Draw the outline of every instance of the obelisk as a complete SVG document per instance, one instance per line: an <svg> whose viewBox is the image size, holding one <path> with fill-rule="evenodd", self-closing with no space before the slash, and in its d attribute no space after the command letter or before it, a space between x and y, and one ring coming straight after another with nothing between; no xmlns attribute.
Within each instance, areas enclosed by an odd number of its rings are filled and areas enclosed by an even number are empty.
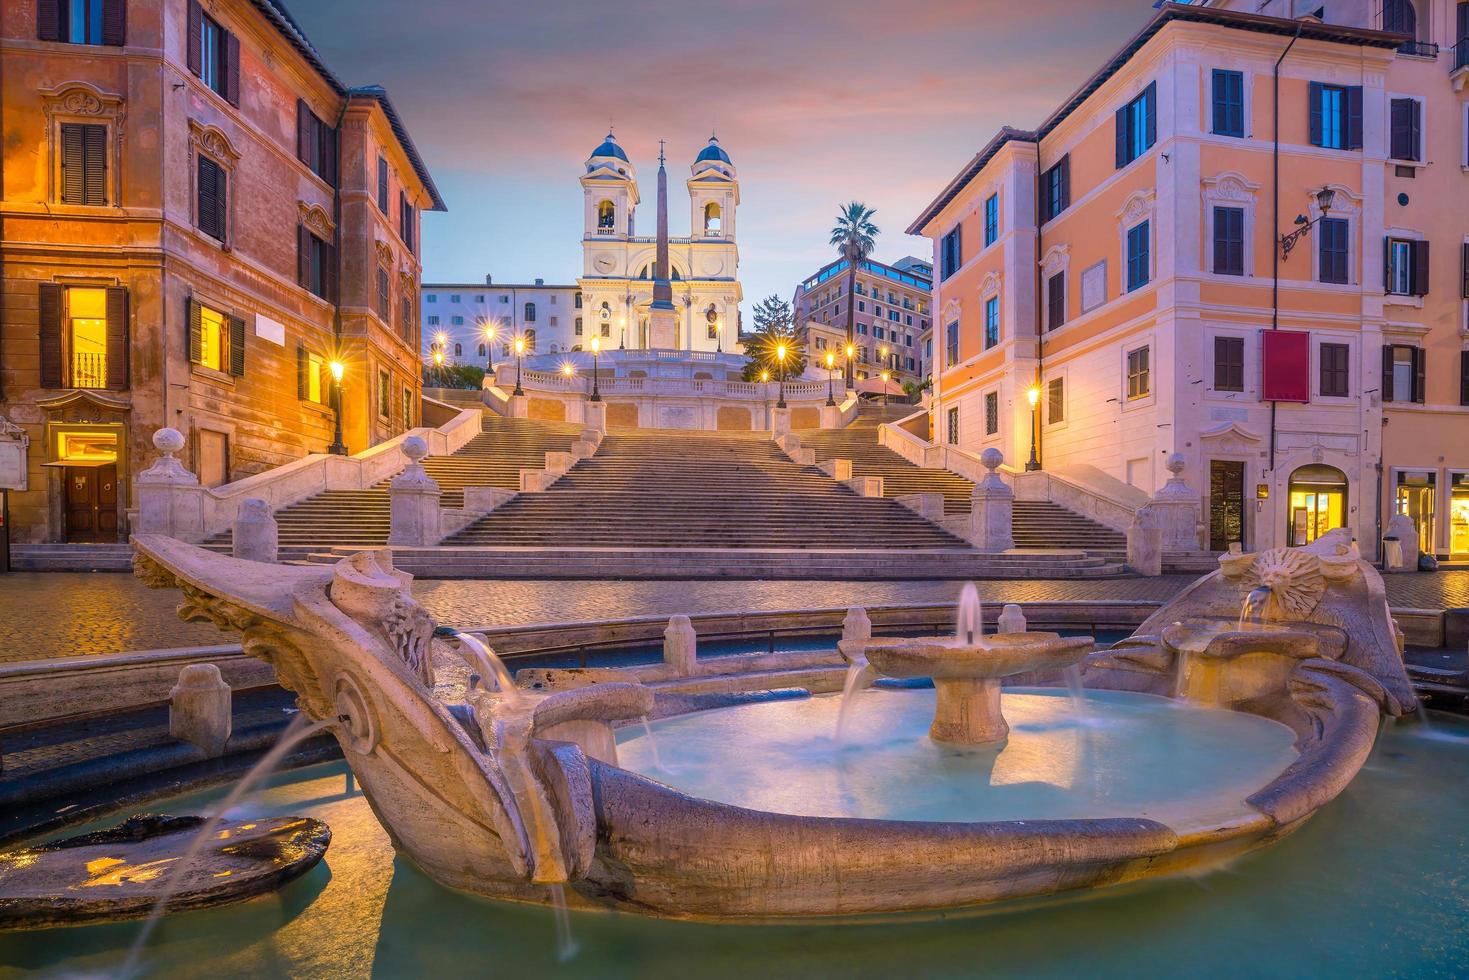
<svg viewBox="0 0 1469 980"><path fill-rule="evenodd" d="M668 243L668 202L664 147L664 141L660 140L659 170L657 176L657 241L652 302L650 306L648 346L653 349L677 349L677 312L672 301Z"/></svg>

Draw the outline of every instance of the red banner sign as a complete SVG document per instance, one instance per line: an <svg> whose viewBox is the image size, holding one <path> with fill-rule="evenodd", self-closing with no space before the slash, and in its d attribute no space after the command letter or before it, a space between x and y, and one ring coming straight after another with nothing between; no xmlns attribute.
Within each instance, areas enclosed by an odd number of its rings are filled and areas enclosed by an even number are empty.
<svg viewBox="0 0 1469 980"><path fill-rule="evenodd" d="M1296 331L1262 330L1262 400L1271 401L1310 402L1310 358L1309 333Z"/></svg>

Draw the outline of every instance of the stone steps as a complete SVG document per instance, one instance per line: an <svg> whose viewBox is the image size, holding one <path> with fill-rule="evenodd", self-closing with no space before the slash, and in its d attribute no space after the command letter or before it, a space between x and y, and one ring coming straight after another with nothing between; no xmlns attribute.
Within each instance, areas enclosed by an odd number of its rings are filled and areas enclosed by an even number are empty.
<svg viewBox="0 0 1469 980"><path fill-rule="evenodd" d="M11 544L11 568L15 571L96 571L127 572L132 569L133 546L125 543L39 543L39 544Z"/></svg>

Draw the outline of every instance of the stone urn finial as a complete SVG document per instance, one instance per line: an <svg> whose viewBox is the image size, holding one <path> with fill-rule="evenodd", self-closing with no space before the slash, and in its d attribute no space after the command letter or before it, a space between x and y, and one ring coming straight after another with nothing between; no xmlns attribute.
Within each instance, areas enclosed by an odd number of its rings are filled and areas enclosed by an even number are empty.
<svg viewBox="0 0 1469 980"><path fill-rule="evenodd" d="M154 446L160 451L161 455L149 469L139 474L137 483L141 485L171 484L176 485L197 485L198 481L196 476L187 470L175 454L184 448L186 441L182 433L173 428L167 427L156 430L152 438Z"/></svg>
<svg viewBox="0 0 1469 980"><path fill-rule="evenodd" d="M1007 488L997 471L1004 461L1001 451L991 446L980 453L980 462L987 469L987 473L977 486L988 488Z"/></svg>
<svg viewBox="0 0 1469 980"><path fill-rule="evenodd" d="M1196 502L1197 495L1188 485L1182 475L1187 466L1186 458L1182 453L1174 452L1167 457L1164 465L1171 475L1164 485L1153 496L1154 501L1169 502ZM1169 547L1178 549L1179 542L1172 542Z"/></svg>
<svg viewBox="0 0 1469 980"><path fill-rule="evenodd" d="M185 447L185 439L182 433L172 427L165 427L156 430L152 438L153 444L167 459Z"/></svg>
<svg viewBox="0 0 1469 980"><path fill-rule="evenodd" d="M1169 455L1165 463L1165 468L1175 477L1179 477L1186 466L1186 461L1184 455L1176 452Z"/></svg>
<svg viewBox="0 0 1469 980"><path fill-rule="evenodd" d="M430 453L426 440L416 435L409 435L402 444L402 452L413 464L417 464Z"/></svg>

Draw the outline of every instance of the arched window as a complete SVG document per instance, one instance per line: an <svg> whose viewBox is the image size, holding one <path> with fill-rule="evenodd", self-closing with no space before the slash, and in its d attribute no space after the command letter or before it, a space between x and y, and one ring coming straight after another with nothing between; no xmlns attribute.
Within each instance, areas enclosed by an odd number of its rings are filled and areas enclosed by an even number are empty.
<svg viewBox="0 0 1469 980"><path fill-rule="evenodd" d="M576 292L574 296L574 307L579 310L583 308L583 296L581 292Z"/></svg>
<svg viewBox="0 0 1469 980"><path fill-rule="evenodd" d="M1288 542L1293 546L1306 545L1331 529L1345 526L1348 484L1345 474L1337 468L1322 464L1310 464L1298 468L1290 474L1288 490L1289 510Z"/></svg>
<svg viewBox="0 0 1469 980"><path fill-rule="evenodd" d="M598 204L597 209L598 220L597 225L599 232L610 232L614 230L616 213L615 205L609 200L603 200Z"/></svg>
<svg viewBox="0 0 1469 980"><path fill-rule="evenodd" d="M532 302L528 302L524 304L524 321L528 323L536 322L536 305Z"/></svg>
<svg viewBox="0 0 1469 980"><path fill-rule="evenodd" d="M462 356L462 344L458 343L455 343L454 348L454 353L456 357Z"/></svg>
<svg viewBox="0 0 1469 980"><path fill-rule="evenodd" d="M1416 12L1410 0L1384 0L1383 9L1383 29L1388 32L1405 34L1416 39Z"/></svg>
<svg viewBox="0 0 1469 980"><path fill-rule="evenodd" d="M648 264L643 267L639 275L639 279L646 280L654 277L654 264ZM670 268L670 281L681 281L681 276L677 268Z"/></svg>
<svg viewBox="0 0 1469 980"><path fill-rule="evenodd" d="M721 208L717 202L708 202L704 210L704 234L709 235L718 235L721 230Z"/></svg>
<svg viewBox="0 0 1469 980"><path fill-rule="evenodd" d="M482 357L486 356L486 345L481 343L478 347L478 356Z"/></svg>
<svg viewBox="0 0 1469 980"><path fill-rule="evenodd" d="M536 345L536 332L533 328L525 331L524 336L525 344L527 351L534 352Z"/></svg>

